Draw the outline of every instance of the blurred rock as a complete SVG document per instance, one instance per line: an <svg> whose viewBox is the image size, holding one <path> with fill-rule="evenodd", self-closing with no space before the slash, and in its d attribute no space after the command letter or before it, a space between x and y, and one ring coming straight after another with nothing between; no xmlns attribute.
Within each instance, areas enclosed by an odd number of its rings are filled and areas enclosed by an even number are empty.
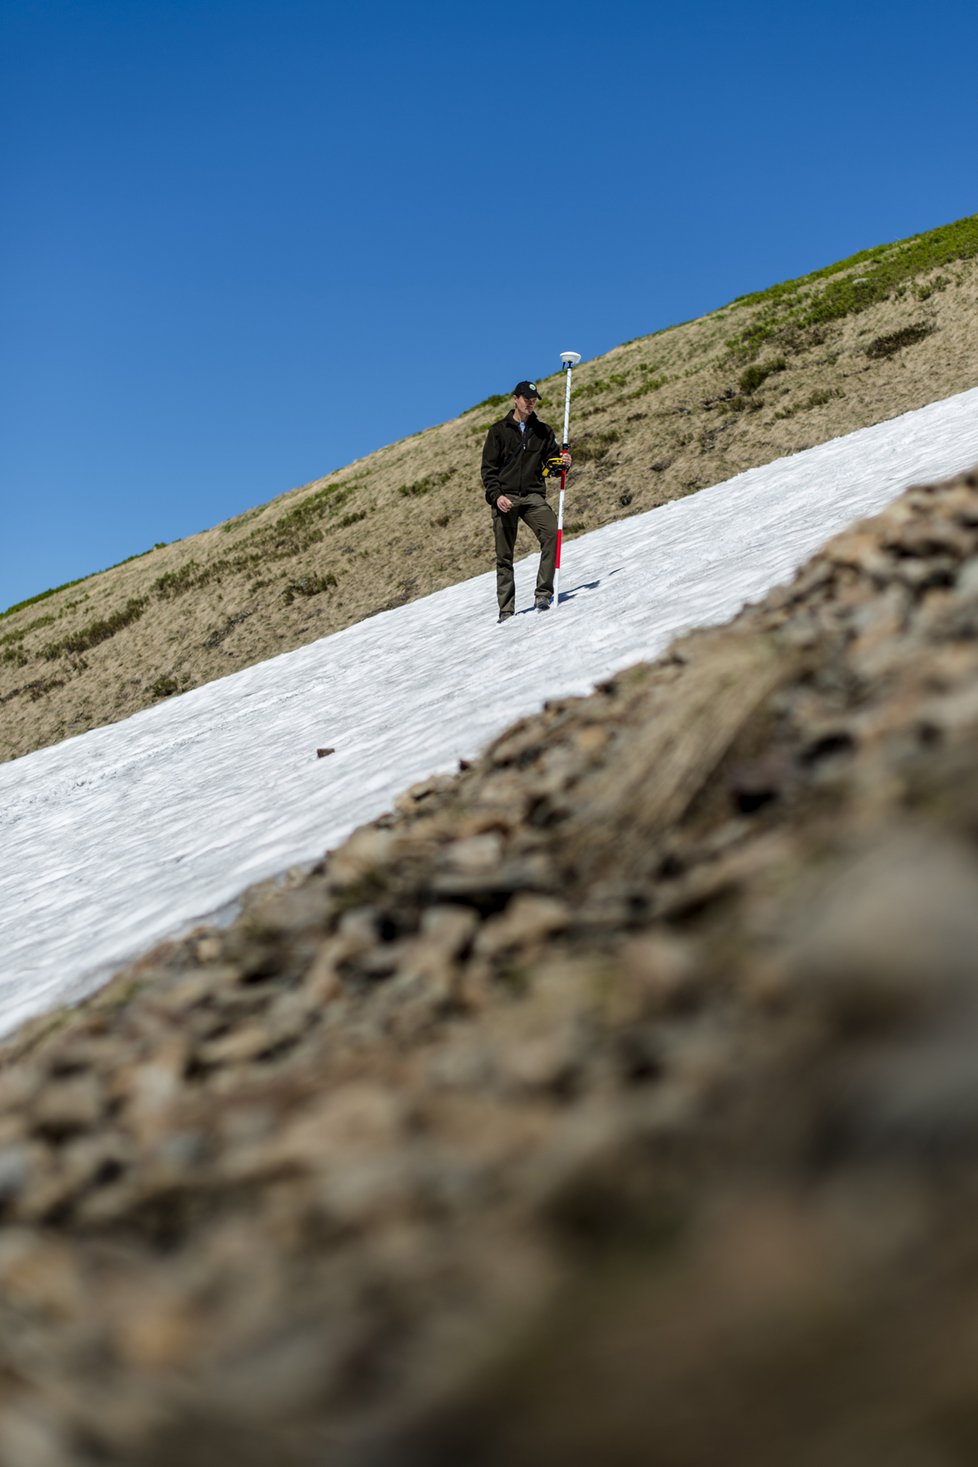
<svg viewBox="0 0 978 1467"><path fill-rule="evenodd" d="M242 1467L406 1467L662 1463L666 1467L956 1467L978 1456L974 1409L978 1088L978 480L918 488L827 546L788 584L723 627L685 637L655 664L623 670L587 698L563 698L516 724L455 775L422 781L316 867L251 889L234 923L158 946L80 1009L25 1027L0 1055L0 1459L14 1467L200 1467L231 1457Z"/></svg>

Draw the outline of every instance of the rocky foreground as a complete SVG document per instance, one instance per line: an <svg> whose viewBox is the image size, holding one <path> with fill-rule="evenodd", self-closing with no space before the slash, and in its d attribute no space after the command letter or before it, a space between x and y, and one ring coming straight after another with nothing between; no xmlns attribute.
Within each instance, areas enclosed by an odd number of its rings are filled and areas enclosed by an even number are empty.
<svg viewBox="0 0 978 1467"><path fill-rule="evenodd" d="M978 1459L978 475L910 492L887 512L837 538L787 586L725 628L686 637L664 658L514 726L470 766L407 792L391 815L357 833L310 875L252 891L236 924L156 949L80 1010L31 1027L6 1046L0 1082L0 1459L5 1467L308 1467L531 1467L575 1463L628 1467L949 1467Z"/></svg>

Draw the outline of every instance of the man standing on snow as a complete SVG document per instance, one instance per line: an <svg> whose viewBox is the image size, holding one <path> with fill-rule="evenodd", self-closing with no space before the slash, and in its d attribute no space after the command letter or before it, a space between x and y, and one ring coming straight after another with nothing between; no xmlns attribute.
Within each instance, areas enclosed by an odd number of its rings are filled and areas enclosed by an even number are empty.
<svg viewBox="0 0 978 1467"><path fill-rule="evenodd" d="M490 427L483 449L481 475L487 501L491 507L496 559L499 623L509 620L515 613L515 584L513 557L520 519L524 520L540 542L541 554L536 583L535 606L538 611L548 610L552 604L557 542L557 518L547 501L543 470L549 459L561 454L552 428L537 418L535 410L539 397L535 381L521 380L513 391L514 409ZM565 451L562 456L565 466L570 468L571 456Z"/></svg>

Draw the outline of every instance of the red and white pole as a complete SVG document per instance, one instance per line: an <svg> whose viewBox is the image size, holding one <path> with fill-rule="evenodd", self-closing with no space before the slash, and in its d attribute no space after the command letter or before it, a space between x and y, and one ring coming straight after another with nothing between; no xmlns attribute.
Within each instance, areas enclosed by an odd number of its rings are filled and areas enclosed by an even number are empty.
<svg viewBox="0 0 978 1467"><path fill-rule="evenodd" d="M569 422L572 370L581 360L580 354L573 352L562 352L561 359L566 376L565 402L562 447L563 452L569 451ZM561 481L558 506L556 562L554 582L554 597L553 604L555 608L559 605L559 587L561 560L565 492L567 470L563 468L561 474Z"/></svg>

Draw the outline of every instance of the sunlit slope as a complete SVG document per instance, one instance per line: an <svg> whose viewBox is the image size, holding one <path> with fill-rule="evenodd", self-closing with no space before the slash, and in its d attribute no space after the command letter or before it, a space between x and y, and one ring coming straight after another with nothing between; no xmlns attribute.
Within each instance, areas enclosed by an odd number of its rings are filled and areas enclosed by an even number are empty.
<svg viewBox="0 0 978 1467"><path fill-rule="evenodd" d="M0 616L0 759L7 759L127 715L160 700L487 569L491 545L477 468L485 428L506 406L502 397L393 445L223 524L46 595ZM722 481L736 473L955 393L978 383L978 347L972 327L978 304L978 215L921 236L873 249L809 276L741 299L706 317L625 344L577 369L572 432L575 466L569 488L566 534L573 535ZM560 384L556 375L543 381L542 415L560 421ZM546 364L514 363L514 372Z"/></svg>

